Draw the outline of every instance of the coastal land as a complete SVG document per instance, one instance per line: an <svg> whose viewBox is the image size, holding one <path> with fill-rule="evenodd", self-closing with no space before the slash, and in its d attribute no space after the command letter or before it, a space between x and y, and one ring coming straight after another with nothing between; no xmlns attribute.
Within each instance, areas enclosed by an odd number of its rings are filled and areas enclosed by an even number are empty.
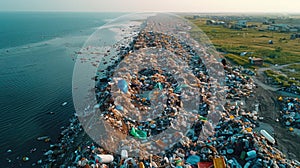
<svg viewBox="0 0 300 168"><path fill-rule="evenodd" d="M62 133L58 143L52 146L45 154L45 158L42 163L47 167L67 166L96 166L119 167L125 163L128 157L123 157L107 148L117 146L113 141L96 142L102 136L97 136L97 140L87 129L95 125L87 125L85 121L90 121L91 116L98 121L102 120L118 130L111 136L122 139L119 135L123 133L126 137L139 139L150 138L149 133L158 134L171 125L172 118L177 119L177 110L181 108L181 97L188 98L196 92L192 89L200 88L200 109L192 114L197 119L191 120L192 125L187 133L180 134L178 143L168 146L168 139L145 142L152 149L156 149L155 145L167 150L150 156L146 153L131 156L130 164L148 165L160 167L189 166L204 162L212 163L213 158L222 158L228 166L246 165L254 167L265 166L296 166L300 155L299 151L294 150L299 148L297 125L284 125L277 121L284 121L281 114L286 104L285 97L297 98L299 82L298 71L299 52L296 48L298 36L291 32L286 33L263 29L267 23L256 26L258 16L242 18L236 16L192 15L185 16L186 20L173 16L159 15L157 16L149 16L138 30L133 26L117 27L117 37L126 39L108 49L88 47L79 52L80 60L94 67L100 67L98 76L91 79L97 83L92 95L98 98L96 104L91 104L75 116L70 125ZM190 66L192 72L197 78L192 82L183 77L181 83L171 80L178 73L170 74L167 69L156 65L151 68L146 68L133 73L125 73L130 67L126 67L117 73L122 77L127 76L124 80L113 80L114 71L122 61L128 64L128 59L136 61L143 65L144 50L163 48L176 55ZM167 102L162 110L166 114L159 115L158 119L141 122L137 122L121 113L130 108L125 105L114 102L112 84L118 84L117 88L121 90L117 95L133 102L134 107L145 108L149 107L148 100L141 92L160 91L166 95ZM221 110L211 103L219 99L212 92L209 83L214 84L214 73L219 64L212 63L213 55L220 53L223 65L226 88L216 87L225 92L226 100ZM143 151L145 145L139 141L126 139L125 147L134 142L135 147ZM99 159L104 154L113 155L115 159L109 163L102 163ZM95 61L97 57L103 55L108 58L105 68ZM210 42L206 41L197 45L193 42L210 39L217 52L206 53L211 50ZM268 138L260 134L261 129L267 131L272 138ZM219 123L215 125L215 129L211 129L210 121L217 119ZM245 24L239 27L238 20L252 19ZM286 111L298 108L299 99L297 99L292 107ZM260 58L259 63L254 63L249 58ZM133 30L138 32L129 37L128 33ZM129 152L135 152L130 148L120 148ZM211 71L207 71L209 65L214 65ZM171 55L163 55L163 59L167 59ZM124 38L123 32L127 32L128 37ZM210 145L210 150L203 150ZM172 62L175 66L181 63ZM187 24L187 20L195 25ZM88 105L83 103L81 108ZM273 137L276 142L271 142ZM261 20L273 20L265 18ZM251 26L246 25L251 22Z"/></svg>

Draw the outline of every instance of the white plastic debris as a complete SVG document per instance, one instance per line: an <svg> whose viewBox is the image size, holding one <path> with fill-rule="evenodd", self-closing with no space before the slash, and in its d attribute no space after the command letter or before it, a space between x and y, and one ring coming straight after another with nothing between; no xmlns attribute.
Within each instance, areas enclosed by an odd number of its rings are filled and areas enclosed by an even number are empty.
<svg viewBox="0 0 300 168"><path fill-rule="evenodd" d="M275 139L265 130L261 130L260 132L270 143L275 144Z"/></svg>

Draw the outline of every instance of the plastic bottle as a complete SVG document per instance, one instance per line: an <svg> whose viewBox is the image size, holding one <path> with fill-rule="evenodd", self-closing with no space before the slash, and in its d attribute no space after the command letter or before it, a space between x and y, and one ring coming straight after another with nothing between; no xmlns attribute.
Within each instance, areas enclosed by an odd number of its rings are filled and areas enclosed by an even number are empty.
<svg viewBox="0 0 300 168"><path fill-rule="evenodd" d="M97 154L97 156L101 158L101 162L104 163L111 163L114 159L113 155L107 155L101 154Z"/></svg>
<svg viewBox="0 0 300 168"><path fill-rule="evenodd" d="M247 162L244 166L244 168L249 168L250 164L251 166L251 161Z"/></svg>
<svg viewBox="0 0 300 168"><path fill-rule="evenodd" d="M247 154L248 158L247 156L246 160L250 160L251 159L256 158L257 154L255 150L250 150L252 151L248 151Z"/></svg>
<svg viewBox="0 0 300 168"><path fill-rule="evenodd" d="M268 131L262 130L260 132L270 143L275 144L275 139L267 132Z"/></svg>
<svg viewBox="0 0 300 168"><path fill-rule="evenodd" d="M127 150L122 150L121 153L121 159L127 159L128 158L128 154Z"/></svg>

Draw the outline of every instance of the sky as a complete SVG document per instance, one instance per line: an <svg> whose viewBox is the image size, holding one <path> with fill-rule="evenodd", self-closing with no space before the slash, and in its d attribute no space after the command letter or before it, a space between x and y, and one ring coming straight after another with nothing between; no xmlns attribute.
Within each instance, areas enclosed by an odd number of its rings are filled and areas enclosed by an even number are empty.
<svg viewBox="0 0 300 168"><path fill-rule="evenodd" d="M300 0L0 0L0 11L77 11L84 12L82 11L97 12L271 12L294 13L300 13Z"/></svg>

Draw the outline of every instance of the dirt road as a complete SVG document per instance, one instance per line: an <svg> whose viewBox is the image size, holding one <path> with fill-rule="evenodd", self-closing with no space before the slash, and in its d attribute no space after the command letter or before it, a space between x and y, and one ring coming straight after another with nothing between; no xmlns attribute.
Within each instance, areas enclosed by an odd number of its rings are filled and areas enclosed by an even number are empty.
<svg viewBox="0 0 300 168"><path fill-rule="evenodd" d="M280 88L275 86L269 85L268 85L264 82L266 79L266 75L265 77L264 71L269 70L273 70L278 71L283 68L288 66L294 64L300 65L300 63L294 63L290 64L287 64L279 66L271 65L271 66L266 68L264 67L257 69L257 76L253 76L253 79L257 85L263 88L263 89L271 91L281 93L279 94L283 96L300 97L300 95L296 95L288 92L283 91L279 91Z"/></svg>
<svg viewBox="0 0 300 168"><path fill-rule="evenodd" d="M281 150L283 153L287 154L287 157L293 159L300 159L300 149L300 145L299 140L300 136L295 133L290 132L287 128L280 123L275 120L280 117L280 108L277 99L279 96L283 96L300 97L299 95L297 95L282 91L277 91L280 89L275 86L265 84L266 76L265 77L264 71L268 70L279 71L283 68L288 66L292 64L285 64L287 65L275 66L273 65L267 68L259 68L257 71L257 76L254 76L253 79L258 86L255 97L248 99L246 103L252 108L256 103L260 103L259 110L259 115L264 117L263 122L260 129L264 129L269 130L272 135L273 135L277 142L277 148ZM295 64L300 64L300 63L292 63Z"/></svg>

